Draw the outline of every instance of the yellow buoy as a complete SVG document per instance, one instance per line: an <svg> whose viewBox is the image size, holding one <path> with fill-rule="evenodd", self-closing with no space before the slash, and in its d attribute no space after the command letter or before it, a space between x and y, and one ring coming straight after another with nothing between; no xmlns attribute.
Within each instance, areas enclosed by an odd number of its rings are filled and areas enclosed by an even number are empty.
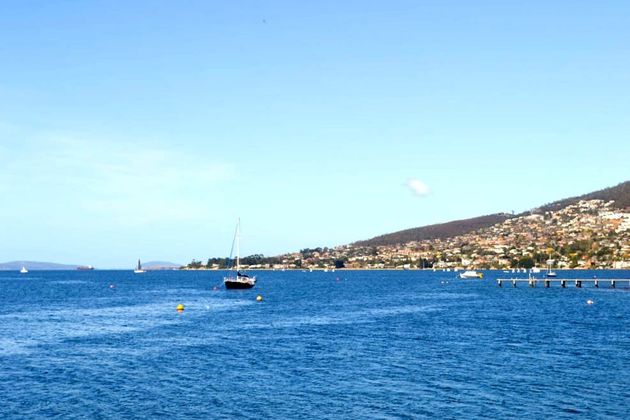
<svg viewBox="0 0 630 420"><path fill-rule="evenodd" d="M256 301L261 302L263 299L264 298L260 295L257 295L256 297Z"/></svg>
<svg viewBox="0 0 630 420"><path fill-rule="evenodd" d="M179 312L183 312L184 310L184 305L180 303L180 304L177 305L176 310Z"/></svg>

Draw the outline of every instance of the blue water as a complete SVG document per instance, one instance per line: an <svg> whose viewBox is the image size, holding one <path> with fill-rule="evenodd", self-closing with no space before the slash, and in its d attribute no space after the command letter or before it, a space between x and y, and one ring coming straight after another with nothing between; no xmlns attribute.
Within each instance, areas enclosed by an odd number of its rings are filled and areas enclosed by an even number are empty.
<svg viewBox="0 0 630 420"><path fill-rule="evenodd" d="M448 418L574 418L630 418L630 293L627 282L616 287L553 288L497 287L493 279L506 273L487 273L484 281L454 279L454 273L424 271L276 272L260 272L256 289L245 291L212 290L221 283L221 272L151 272L141 275L119 271L63 272L0 273L0 418L171 418ZM577 272L559 273L559 277L630 277L630 272ZM179 315L174 308L181 302L187 309ZM256 303L256 294L262 294L264 302Z"/></svg>

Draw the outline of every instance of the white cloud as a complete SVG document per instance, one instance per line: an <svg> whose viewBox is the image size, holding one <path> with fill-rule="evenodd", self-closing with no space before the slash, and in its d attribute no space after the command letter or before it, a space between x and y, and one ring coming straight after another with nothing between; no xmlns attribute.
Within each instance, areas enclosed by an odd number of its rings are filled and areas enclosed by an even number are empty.
<svg viewBox="0 0 630 420"><path fill-rule="evenodd" d="M426 196L430 193L430 189L429 188L425 183L418 179L409 179L406 184L409 189L416 195L422 197Z"/></svg>

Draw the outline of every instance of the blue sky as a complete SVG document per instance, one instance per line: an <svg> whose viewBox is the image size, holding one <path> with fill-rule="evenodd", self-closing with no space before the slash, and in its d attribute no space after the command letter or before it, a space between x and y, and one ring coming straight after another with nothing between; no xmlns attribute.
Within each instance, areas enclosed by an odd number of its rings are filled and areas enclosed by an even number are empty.
<svg viewBox="0 0 630 420"><path fill-rule="evenodd" d="M90 264L105 268L133 266L135 259L185 261L229 254L235 220L239 215L243 222L243 253L273 255L306 247L338 245L402 229L502 211L522 211L550 201L606 187L630 179L630 2L559 1L555 2L456 1L326 2L252 1L214 2L8 1L0 15L0 261L27 259Z"/></svg>

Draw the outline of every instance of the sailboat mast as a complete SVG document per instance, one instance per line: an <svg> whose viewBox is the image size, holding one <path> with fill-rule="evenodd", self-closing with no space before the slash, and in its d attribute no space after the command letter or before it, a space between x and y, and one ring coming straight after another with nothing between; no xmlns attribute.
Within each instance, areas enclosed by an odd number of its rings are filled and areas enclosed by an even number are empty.
<svg viewBox="0 0 630 420"><path fill-rule="evenodd" d="M236 239L236 263L237 273L239 272L240 268L240 218L238 218L237 226Z"/></svg>

